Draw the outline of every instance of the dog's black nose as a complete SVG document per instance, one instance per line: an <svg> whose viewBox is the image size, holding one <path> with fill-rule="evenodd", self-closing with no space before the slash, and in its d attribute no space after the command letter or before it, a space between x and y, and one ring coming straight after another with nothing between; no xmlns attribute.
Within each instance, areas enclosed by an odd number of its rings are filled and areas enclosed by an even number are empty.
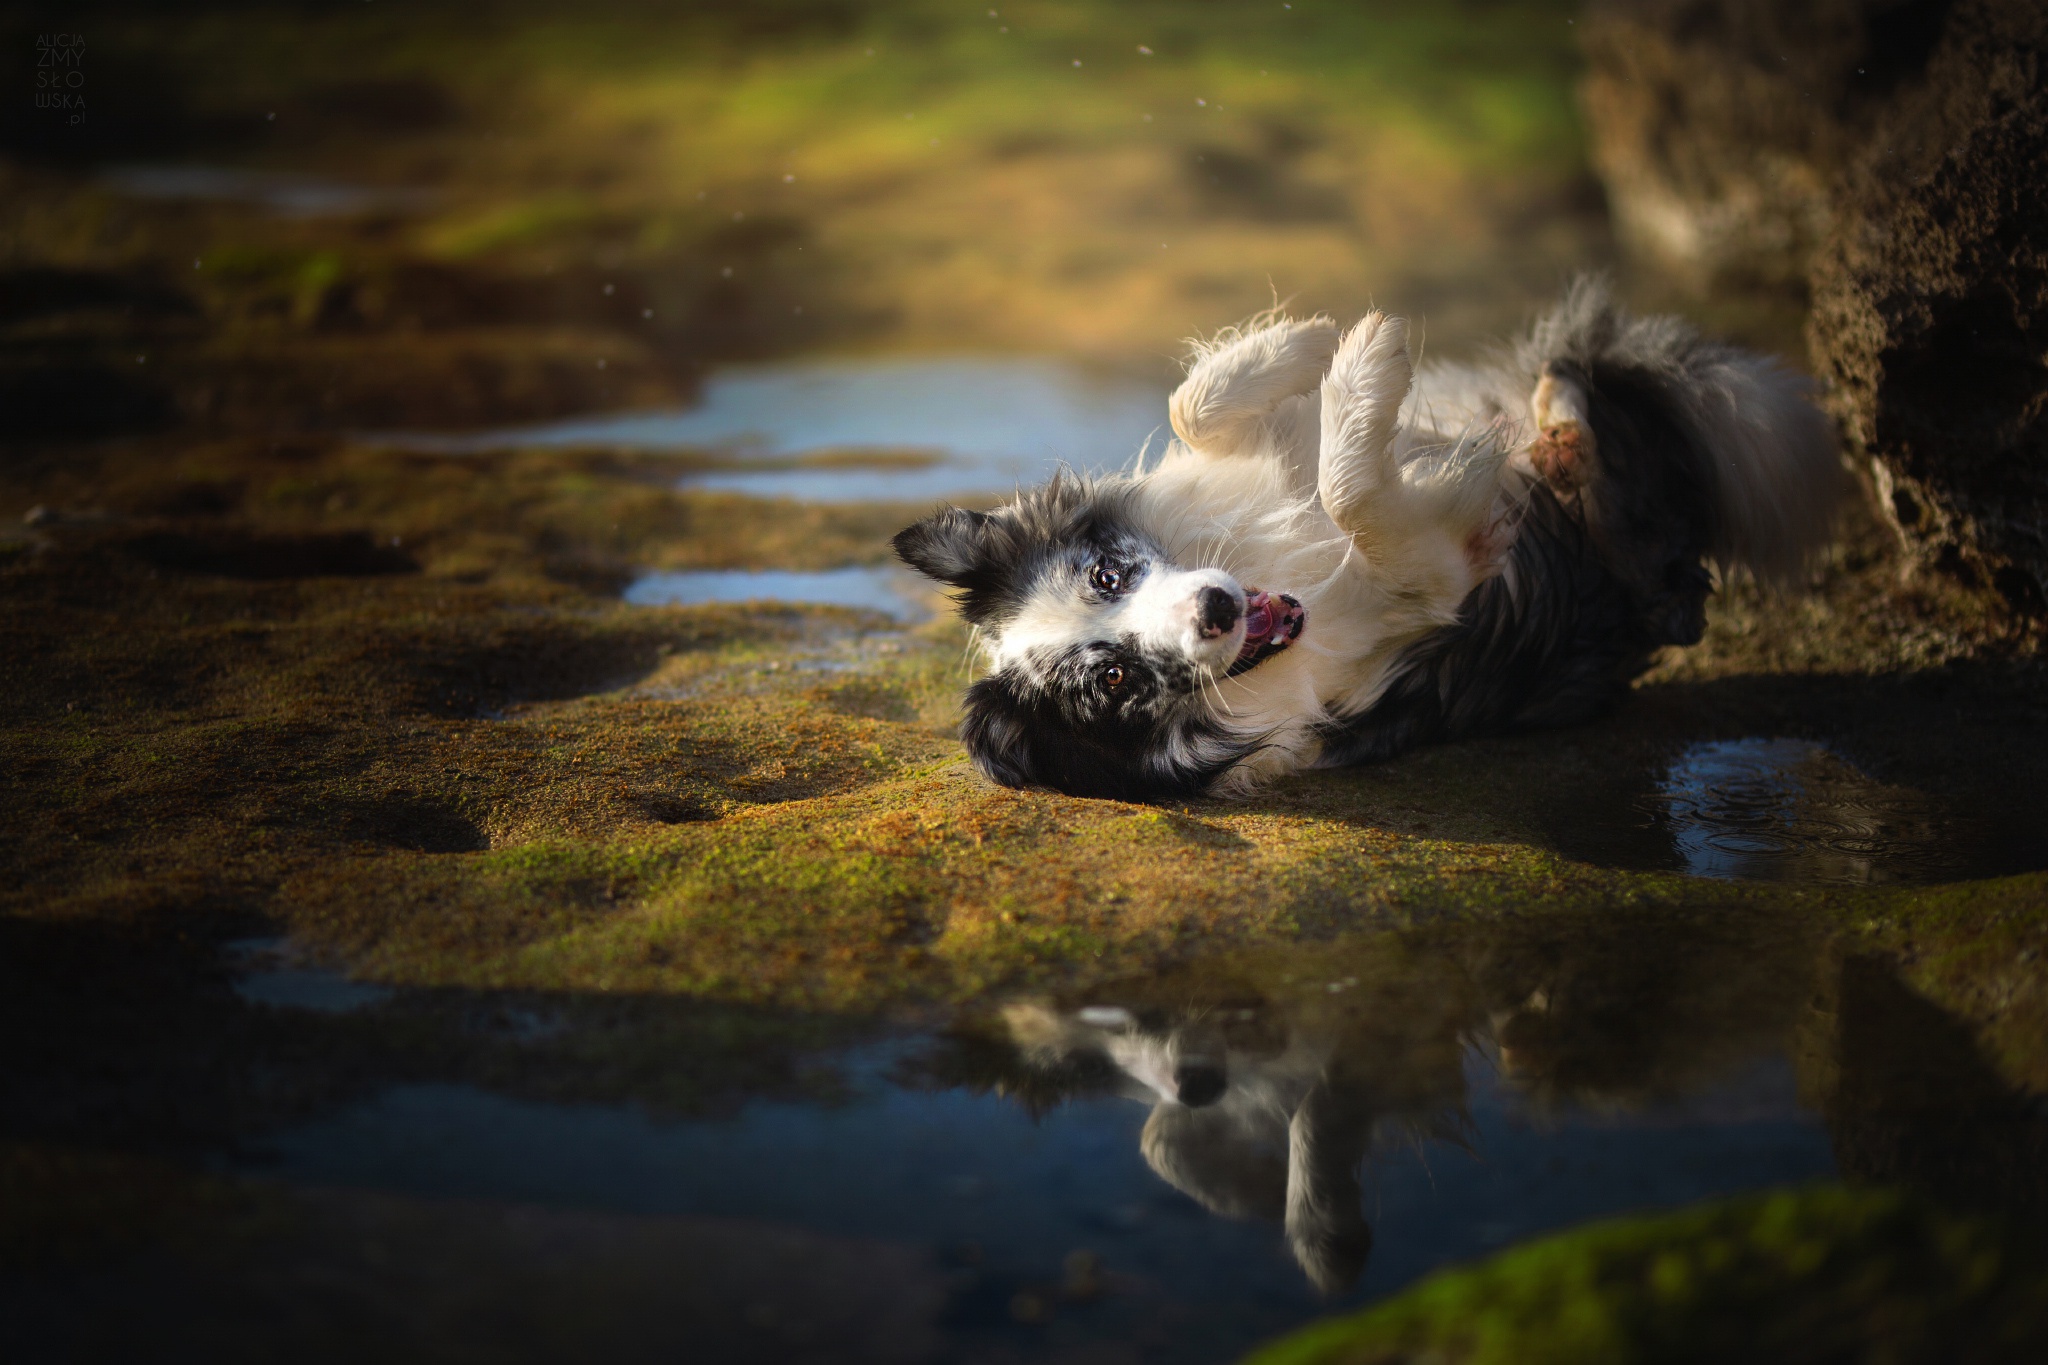
<svg viewBox="0 0 2048 1365"><path fill-rule="evenodd" d="M1205 638L1213 638L1227 633L1236 626L1242 611L1235 594L1219 587L1208 587L1201 590L1197 599L1197 611L1201 635Z"/></svg>
<svg viewBox="0 0 2048 1365"><path fill-rule="evenodd" d="M1176 1096L1180 1103L1191 1108L1203 1107L1213 1103L1222 1096L1227 1087L1227 1076L1221 1067L1209 1062L1185 1062L1176 1066L1174 1073Z"/></svg>

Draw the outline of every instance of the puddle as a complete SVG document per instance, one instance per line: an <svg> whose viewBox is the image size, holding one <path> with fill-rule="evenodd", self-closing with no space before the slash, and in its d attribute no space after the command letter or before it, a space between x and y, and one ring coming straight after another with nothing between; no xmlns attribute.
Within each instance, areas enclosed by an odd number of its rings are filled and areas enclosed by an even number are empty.
<svg viewBox="0 0 2048 1365"><path fill-rule="evenodd" d="M1479 1054L1466 1057L1467 1150L1427 1140L1381 1153L1354 1194L1367 1269L1328 1301L1291 1257L1279 1216L1286 1173L1261 1166L1260 1156L1287 1152L1285 1117L1271 1133L1199 1133L1163 1158L1149 1107L1118 1096L1081 1097L1039 1115L994 1094L918 1090L891 1078L922 1045L912 1042L841 1058L860 1090L844 1105L758 1103L728 1121L664 1123L631 1106L543 1105L447 1084L402 1086L333 1118L278 1135L261 1171L295 1181L451 1198L731 1219L924 1247L938 1260L972 1267L950 1314L956 1345L1017 1328L1019 1294L1061 1282L1077 1259L1099 1265L1110 1289L1085 1305L1048 1300L1042 1309L1099 1338L1151 1337L1160 1359L1221 1361L1334 1305L1377 1297L1437 1268L1555 1226L1833 1173L1826 1132L1790 1107L1790 1071L1769 1062L1728 1089L1742 1117L1721 1119L1710 1103L1648 1110L1624 1120L1573 1112L1532 1123ZM1180 1161L1178 1190L1147 1159ZM1782 1112L1759 1112L1756 1093L1781 1103ZM1273 1217L1255 1198L1270 1186Z"/></svg>
<svg viewBox="0 0 2048 1365"><path fill-rule="evenodd" d="M885 567L855 567L819 572L760 570L649 572L629 584L622 597L632 605L684 605L764 601L859 608L878 611L906 624L931 618L933 594L912 575L900 569Z"/></svg>
<svg viewBox="0 0 2048 1365"><path fill-rule="evenodd" d="M1971 874L1971 841L1928 795L1873 780L1820 743L1797 739L1752 738L1694 745L1670 766L1657 786L1655 812L1669 828L1685 872L1704 877L1830 883L1934 881Z"/></svg>
<svg viewBox="0 0 2048 1365"><path fill-rule="evenodd" d="M1645 775L1620 772L1570 805L1548 831L1561 852L1586 861L1629 869L1678 871L1705 878L1836 884L1932 883L2004 876L2048 865L2048 848L2033 822L2006 817L1965 793L1952 798L1874 779L1825 743L1779 736L1696 742Z"/></svg>
<svg viewBox="0 0 2048 1365"><path fill-rule="evenodd" d="M633 1102L546 1103L461 1083L401 1083L321 1119L274 1133L234 1166L297 1184L509 1206L708 1220L909 1250L947 1275L949 1298L934 1323L948 1358L1052 1359L1087 1347L1121 1360L1222 1361L1333 1308L1381 1297L1436 1269L1557 1227L1835 1174L1828 1130L1803 1103L1785 1041L1811 977L1725 961L1711 950L1686 954L1713 989L1689 991L1657 954L1626 953L1617 990L1632 997L1646 955L1663 1002L1652 1020L1622 1016L1597 973L1554 961L1555 953L1499 954L1477 965L1350 954L1272 992L1153 981L1071 1002L1021 1000L959 1032L911 1033L813 1054L805 1067L834 1077L829 1101L758 1097L706 1118L665 1117ZM1289 1189L1310 1191L1312 1215L1290 1214Z"/></svg>
<svg viewBox="0 0 2048 1365"><path fill-rule="evenodd" d="M465 438L405 437L414 447L457 451L522 446L601 446L725 454L738 467L690 473L684 486L824 502L927 501L976 493L999 493L1044 479L1060 462L1091 472L1122 467L1166 437L1166 388L1092 373L1077 366L1042 358L944 358L814 361L727 369L710 376L699 405L687 410L620 414L498 431Z"/></svg>
<svg viewBox="0 0 2048 1365"><path fill-rule="evenodd" d="M188 165L134 165L109 169L100 179L112 189L135 198L159 200L210 200L252 204L285 218L313 218L357 215L375 212L417 213L431 206L435 196L429 190L372 187L306 175L235 168Z"/></svg>
<svg viewBox="0 0 2048 1365"><path fill-rule="evenodd" d="M914 1028L634 996L402 989L359 1028L328 1031L317 1049L281 1011L262 1011L197 1065L182 1012L154 1002L125 1068L109 1072L100 1033L57 1026L49 1035L87 1039L63 1067L30 1066L77 1113L110 1113L126 1132L156 1104L210 1116L200 1162L273 1211L254 1231L242 1204L197 1203L178 1237L145 1259L44 1266L34 1283L68 1294L45 1319L55 1332L149 1292L150 1331L177 1343L213 1341L224 1323L263 1358L299 1356L337 1321L303 1300L304 1283L360 1285L340 1307L372 1343L418 1341L421 1320L468 1331L478 1314L565 1331L609 1323L615 1355L696 1358L634 1347L694 1336L723 1359L1223 1362L1329 1311L1384 1298L1437 1269L1587 1221L1818 1179L1919 1185L1921 1168L1984 1201L2033 1188L2042 1124L1975 1061L1974 1043L1874 957L1834 958L1796 925L1614 916L1595 928L1526 925L1367 936L1239 951L1061 995L1008 997ZM277 939L236 946L245 977L299 966ZM808 1336L781 1347L759 1335L801 1318ZM158 1089L131 1080L142 1064L171 1078ZM557 1358L550 1344L503 1358Z"/></svg>
<svg viewBox="0 0 2048 1365"><path fill-rule="evenodd" d="M328 1013L347 1013L377 1005L392 997L389 987L355 981L333 970L304 965L284 938L260 938L235 941L226 945L235 973L233 990L244 1001L278 1008Z"/></svg>

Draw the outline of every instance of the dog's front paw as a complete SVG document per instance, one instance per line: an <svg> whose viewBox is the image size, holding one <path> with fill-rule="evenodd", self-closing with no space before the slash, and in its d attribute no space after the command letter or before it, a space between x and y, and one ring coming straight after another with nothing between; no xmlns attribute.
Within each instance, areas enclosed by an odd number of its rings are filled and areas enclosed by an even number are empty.
<svg viewBox="0 0 2048 1365"><path fill-rule="evenodd" d="M1412 383L1412 365L1406 349L1407 321L1376 312L1369 314L1344 336L1322 385L1321 438L1318 491L1326 511L1337 524L1354 535L1364 534L1379 513L1393 510L1375 505L1384 500L1383 491L1397 484L1400 467L1392 448L1398 425L1400 407Z"/></svg>
<svg viewBox="0 0 2048 1365"><path fill-rule="evenodd" d="M1594 434L1587 416L1586 396L1578 383L1552 373L1544 373L1534 389L1530 403L1537 433L1527 450L1529 463L1538 475L1563 491L1583 486L1592 473L1597 450Z"/></svg>
<svg viewBox="0 0 2048 1365"><path fill-rule="evenodd" d="M1339 338L1333 320L1319 316L1300 321L1280 320L1246 333L1226 332L1203 351L1169 401L1169 419L1176 434L1191 448L1213 454L1236 454L1266 418L1290 398L1313 391L1327 369Z"/></svg>

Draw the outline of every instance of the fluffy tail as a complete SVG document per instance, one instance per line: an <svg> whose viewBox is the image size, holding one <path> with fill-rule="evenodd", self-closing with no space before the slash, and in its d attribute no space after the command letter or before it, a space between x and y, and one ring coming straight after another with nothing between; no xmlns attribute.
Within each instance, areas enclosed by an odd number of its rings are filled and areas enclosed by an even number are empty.
<svg viewBox="0 0 2048 1365"><path fill-rule="evenodd" d="M1526 394L1546 375L1569 374L1585 383L1597 407L1604 391L1621 404L1623 425L1657 419L1675 425L1699 492L1705 494L1705 552L1723 568L1742 566L1761 579L1781 581L1795 577L1830 539L1844 483L1833 428L1811 400L1811 383L1773 358L1704 340L1688 323L1673 317L1632 318L1613 301L1604 280L1581 277L1515 350L1513 366ZM1627 480L1630 470L1608 469L1609 477Z"/></svg>

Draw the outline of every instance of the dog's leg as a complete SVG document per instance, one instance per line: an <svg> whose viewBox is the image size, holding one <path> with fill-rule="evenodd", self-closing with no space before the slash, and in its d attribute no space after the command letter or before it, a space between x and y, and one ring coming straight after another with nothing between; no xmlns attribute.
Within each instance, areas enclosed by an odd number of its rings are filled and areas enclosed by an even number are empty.
<svg viewBox="0 0 2048 1365"><path fill-rule="evenodd" d="M1406 348L1406 320L1371 312L1343 337L1322 384L1321 429L1318 492L1327 513L1337 525L1364 543L1387 540L1399 530L1400 470L1393 449L1400 407L1412 383L1412 368Z"/></svg>
<svg viewBox="0 0 2048 1365"><path fill-rule="evenodd" d="M1592 474L1597 448L1584 390L1578 382L1546 368L1531 396L1531 412L1537 432L1527 454L1534 472L1561 490L1575 489L1585 483Z"/></svg>
<svg viewBox="0 0 2048 1365"><path fill-rule="evenodd" d="M1348 1290L1364 1268L1372 1247L1372 1231L1363 1214L1359 1168L1369 1147L1374 1113L1362 1094L1342 1092L1325 1076L1311 1087L1289 1122L1289 1155L1284 1218L1285 1232L1299 1264L1325 1295Z"/></svg>
<svg viewBox="0 0 2048 1365"><path fill-rule="evenodd" d="M1174 431L1190 449L1209 456L1252 454L1262 445L1287 445L1290 423L1275 419L1283 407L1290 399L1312 392L1327 368L1339 337L1334 321L1320 316L1301 321L1282 321L1228 340L1202 356L1170 398L1169 413Z"/></svg>
<svg viewBox="0 0 2048 1365"><path fill-rule="evenodd" d="M1500 506L1500 472L1506 454L1503 425L1482 426L1440 446L1410 451L1405 461L1396 449L1400 408L1412 382L1405 321L1373 312L1344 337L1322 386L1321 445L1318 489L1325 511L1373 565L1406 592L1423 597L1431 614L1452 614L1468 589L1498 568L1508 541L1508 523Z"/></svg>

